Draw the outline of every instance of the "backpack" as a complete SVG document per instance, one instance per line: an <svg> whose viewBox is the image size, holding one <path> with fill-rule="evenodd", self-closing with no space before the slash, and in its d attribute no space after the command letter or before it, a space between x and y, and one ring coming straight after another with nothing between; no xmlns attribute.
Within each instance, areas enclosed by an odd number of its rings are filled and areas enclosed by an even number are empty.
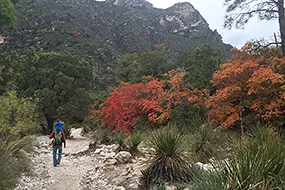
<svg viewBox="0 0 285 190"><path fill-rule="evenodd" d="M61 131L59 131L55 130L54 135L54 142L52 142L56 145L61 145L63 142L63 135Z"/></svg>

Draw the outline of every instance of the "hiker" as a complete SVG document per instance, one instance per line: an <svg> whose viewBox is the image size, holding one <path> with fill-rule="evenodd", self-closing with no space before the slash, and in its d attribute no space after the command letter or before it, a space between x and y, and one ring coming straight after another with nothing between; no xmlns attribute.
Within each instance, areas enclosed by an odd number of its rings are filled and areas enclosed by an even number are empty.
<svg viewBox="0 0 285 190"><path fill-rule="evenodd" d="M55 168L60 163L62 156L62 143L64 143L64 148L66 148L66 140L64 132L62 128L62 127L64 124L64 122L62 122L58 119L55 124L55 130L50 134L49 138L51 139L53 138L52 142L53 148L53 163ZM57 156L57 151L58 153L58 159Z"/></svg>

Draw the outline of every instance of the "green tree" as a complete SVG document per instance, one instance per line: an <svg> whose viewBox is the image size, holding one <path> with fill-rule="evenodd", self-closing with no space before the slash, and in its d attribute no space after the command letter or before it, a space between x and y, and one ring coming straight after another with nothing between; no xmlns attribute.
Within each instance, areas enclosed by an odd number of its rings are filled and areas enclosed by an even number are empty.
<svg viewBox="0 0 285 190"><path fill-rule="evenodd" d="M21 96L28 97L32 97L38 101L38 107L40 111L44 116L48 125L48 132L51 132L53 128L53 123L56 118L62 118L71 122L77 122L82 120L88 114L90 102L90 96L89 91L92 78L92 67L88 62L81 60L67 52L37 52L34 50L30 50L16 56L15 70L15 77L16 75L15 83Z"/></svg>
<svg viewBox="0 0 285 190"><path fill-rule="evenodd" d="M2 58L0 55L0 64L1 62L0 69L0 95L4 95L2 94L9 90L13 90L14 86L13 86L12 82L14 78L13 76L14 70L13 71L14 66L13 65L12 66L13 62L11 59L14 57L10 56L3 56ZM5 60L4 58L5 57Z"/></svg>
<svg viewBox="0 0 285 190"><path fill-rule="evenodd" d="M141 67L141 65L139 62L139 56L136 54L127 54L123 56L119 62L117 70L115 74L118 80L117 82L122 82L120 81L127 82L138 82L140 79L138 72Z"/></svg>
<svg viewBox="0 0 285 190"><path fill-rule="evenodd" d="M222 59L221 52L212 48L208 45L204 45L199 48L197 48L191 52L190 53L187 58L186 63L186 71L189 73L186 79L194 88L203 89L210 86L210 81L215 70L217 70L222 62Z"/></svg>
<svg viewBox="0 0 285 190"><path fill-rule="evenodd" d="M147 52L140 55L140 62L142 66L140 72L140 76L150 76L155 77L166 72L167 71L166 66L167 63L166 62L165 56L162 52L154 51L149 51L151 52Z"/></svg>
<svg viewBox="0 0 285 190"><path fill-rule="evenodd" d="M11 0L0 0L0 34L3 29L3 27L7 25L11 25L15 23L16 19L14 13L14 6Z"/></svg>
<svg viewBox="0 0 285 190"><path fill-rule="evenodd" d="M284 0L224 0L227 7L226 11L225 22L224 27L231 29L234 24L236 28L243 28L246 23L252 18L256 16L261 20L271 20L278 19L279 24L279 28L281 36L281 40L282 52L283 56L285 56L285 19L284 4Z"/></svg>
<svg viewBox="0 0 285 190"><path fill-rule="evenodd" d="M23 98L18 98L17 95L16 91L10 91L5 94L6 95L0 96L0 136L3 137L9 137L11 134L23 136L29 133L33 130L37 130L39 126L38 117L35 105L31 103L32 102L27 99Z"/></svg>
<svg viewBox="0 0 285 190"><path fill-rule="evenodd" d="M157 51L151 51L140 54L127 54L121 58L121 59L118 65L117 71L115 72L115 76L117 80L116 82L122 82L120 81L136 83L141 81L141 77L144 76L150 76L154 78L161 74L162 74L176 67L170 63L168 63L167 59L164 53Z"/></svg>

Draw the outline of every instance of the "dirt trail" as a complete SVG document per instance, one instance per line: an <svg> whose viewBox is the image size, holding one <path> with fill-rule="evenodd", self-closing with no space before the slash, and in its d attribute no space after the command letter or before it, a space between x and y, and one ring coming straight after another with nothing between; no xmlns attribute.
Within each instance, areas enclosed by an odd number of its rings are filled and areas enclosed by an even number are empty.
<svg viewBox="0 0 285 190"><path fill-rule="evenodd" d="M115 150L117 149L117 145L97 145L95 150L91 151L86 151L89 147L89 142L87 138L81 136L81 129L76 129L71 132L72 139L67 141L67 148L63 148L63 155L61 163L56 167L53 166L52 153L52 147L49 145L50 141L47 136L41 136L37 138L39 144L35 149L34 153L28 156L31 158L32 164L31 169L29 173L23 173L19 180L19 182L14 190L97 190L137 190L139 185L139 178L141 175L141 169L144 162L148 159L138 158L131 158L131 154L123 151L118 153Z"/></svg>
<svg viewBox="0 0 285 190"><path fill-rule="evenodd" d="M53 169L55 183L51 185L48 189L49 190L59 189L64 190L71 190L80 189L80 185L81 177L87 171L85 170L93 164L88 159L84 160L76 158L75 157L69 155L75 154L88 148L89 143L87 139L86 138L81 136L81 129L75 129L77 130L73 130L71 136L73 136L72 140L67 140L66 145L67 143L67 147L63 149L63 156L62 163ZM50 163L48 164L52 164L52 159L50 159Z"/></svg>
<svg viewBox="0 0 285 190"><path fill-rule="evenodd" d="M93 158L85 156L76 156L78 153L88 149L89 143L88 139L80 135L82 129L76 129L71 132L72 139L67 141L67 147L63 149L63 155L61 164L56 167L53 166L52 155L52 149L49 145L50 141L47 136L36 137L39 143L39 147L35 150L35 154L32 157L32 166L30 174L23 174L18 185L17 184L16 190L21 189L37 190L39 189L54 190L58 189L65 190L76 190L81 189L80 181L81 181L84 174L90 169L97 164L97 160Z"/></svg>

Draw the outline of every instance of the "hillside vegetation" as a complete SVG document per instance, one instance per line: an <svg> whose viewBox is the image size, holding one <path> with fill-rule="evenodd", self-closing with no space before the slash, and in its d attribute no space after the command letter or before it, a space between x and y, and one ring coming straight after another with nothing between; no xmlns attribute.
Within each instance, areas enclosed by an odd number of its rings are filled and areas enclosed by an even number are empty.
<svg viewBox="0 0 285 190"><path fill-rule="evenodd" d="M117 144L116 152L127 151L133 158L144 157L149 158L149 163L141 170L140 189L164 189L167 185L172 184L179 188L200 189L260 190L283 189L285 185L284 135L285 99L285 59L282 55L280 47L270 46L262 47L250 42L245 44L243 48L237 49L223 43L219 34L209 28L207 23L196 9L190 3L179 3L167 9L157 9L144 0L99 2L86 0L74 1L21 0L9 2L9 10L15 6L16 11L0 25L5 41L0 47L0 153L0 189L10 189L14 187L20 174L29 170L29 155L37 141L32 135L49 134L53 129L55 120L59 118L65 122L64 130L68 136L71 128L81 128L94 141L87 153L96 149L99 144ZM14 17L19 18L15 26L8 26L14 23ZM206 169L196 164L208 164ZM85 158L78 154L81 159Z"/></svg>

